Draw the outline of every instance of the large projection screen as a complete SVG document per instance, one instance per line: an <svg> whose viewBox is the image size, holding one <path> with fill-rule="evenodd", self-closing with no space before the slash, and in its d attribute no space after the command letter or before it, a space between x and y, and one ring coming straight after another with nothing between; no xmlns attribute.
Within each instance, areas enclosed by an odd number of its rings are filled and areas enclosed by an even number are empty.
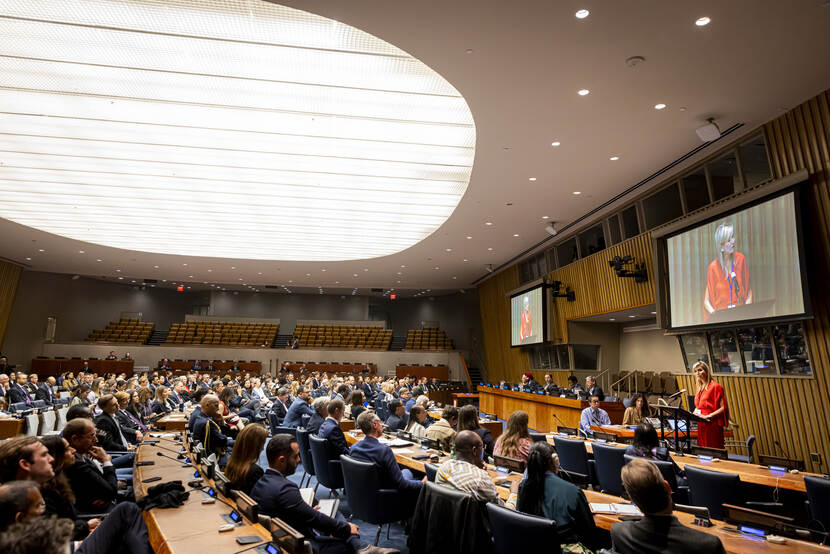
<svg viewBox="0 0 830 554"><path fill-rule="evenodd" d="M666 238L667 251L670 329L734 323L744 321L803 315L806 311L802 283L802 262L800 258L796 192L791 191Z"/></svg>
<svg viewBox="0 0 830 554"><path fill-rule="evenodd" d="M543 286L539 286L510 297L511 316L511 346L521 346L542 343L545 336L545 323Z"/></svg>

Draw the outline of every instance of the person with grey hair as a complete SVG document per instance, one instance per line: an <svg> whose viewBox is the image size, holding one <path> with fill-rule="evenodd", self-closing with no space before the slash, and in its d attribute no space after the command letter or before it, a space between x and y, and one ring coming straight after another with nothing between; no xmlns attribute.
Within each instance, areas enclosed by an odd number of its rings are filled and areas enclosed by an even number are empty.
<svg viewBox="0 0 830 554"><path fill-rule="evenodd" d="M328 409L329 399L326 397L321 397L314 400L312 407L315 413L314 413L307 424L306 429L312 434L317 434L323 422L328 416Z"/></svg>
<svg viewBox="0 0 830 554"><path fill-rule="evenodd" d="M708 265L706 285L703 302L703 310L704 321L708 321L710 315L716 311L752 303L753 298L748 267L745 256L735 250L735 238L733 225L727 222L723 222L716 228L714 236L717 253L717 257Z"/></svg>
<svg viewBox="0 0 830 554"><path fill-rule="evenodd" d="M594 376L586 376L586 385L585 389L587 392L589 397L594 396L598 397L600 401L604 401L605 396L602 388L598 385Z"/></svg>
<svg viewBox="0 0 830 554"><path fill-rule="evenodd" d="M288 402L289 402L290 391L288 387L284 386L277 390L276 396L272 405L269 411L269 422L275 423L280 426L287 416L289 406ZM273 429L274 425L272 425L272 433Z"/></svg>

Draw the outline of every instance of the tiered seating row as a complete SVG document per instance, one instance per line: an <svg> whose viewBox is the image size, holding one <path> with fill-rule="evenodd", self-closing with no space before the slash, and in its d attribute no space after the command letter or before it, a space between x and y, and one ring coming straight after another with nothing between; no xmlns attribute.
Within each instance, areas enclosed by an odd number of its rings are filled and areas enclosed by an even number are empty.
<svg viewBox="0 0 830 554"><path fill-rule="evenodd" d="M85 340L93 342L116 342L123 343L142 344L146 343L150 336L154 327L154 323L150 322L141 322L137 319L129 318L123 318L116 322L111 322L102 330L93 330Z"/></svg>
<svg viewBox="0 0 830 554"><path fill-rule="evenodd" d="M454 348L452 341L446 335L445 331L435 328L426 328L417 330L409 330L407 336L405 347L408 350L450 350Z"/></svg>
<svg viewBox="0 0 830 554"><path fill-rule="evenodd" d="M331 347L353 349L378 349L387 350L392 338L392 330L388 330L378 327L360 326L324 325L297 325L293 337L299 339L299 347Z"/></svg>
<svg viewBox="0 0 830 554"><path fill-rule="evenodd" d="M165 344L203 344L229 346L264 347L270 347L278 332L279 324L234 323L224 322L187 322L172 324L168 335Z"/></svg>

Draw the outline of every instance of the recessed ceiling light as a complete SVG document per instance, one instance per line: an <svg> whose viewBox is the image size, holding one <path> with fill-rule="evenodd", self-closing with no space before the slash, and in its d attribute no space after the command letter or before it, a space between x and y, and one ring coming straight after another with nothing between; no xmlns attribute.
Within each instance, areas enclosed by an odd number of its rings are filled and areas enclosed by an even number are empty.
<svg viewBox="0 0 830 554"><path fill-rule="evenodd" d="M83 250L79 250L78 253L81 254L85 254L85 251Z"/></svg>
<svg viewBox="0 0 830 554"><path fill-rule="evenodd" d="M634 315L630 315L627 317L632 318L636 318L636 316Z"/></svg>
<svg viewBox="0 0 830 554"><path fill-rule="evenodd" d="M192 275L190 275L189 278L194 278L194 276Z"/></svg>
<svg viewBox="0 0 830 554"><path fill-rule="evenodd" d="M619 157L617 156L613 156L608 159L611 161L615 161L619 160Z"/></svg>
<svg viewBox="0 0 830 554"><path fill-rule="evenodd" d="M436 266L432 269L437 270L441 269L440 268L439 266Z"/></svg>
<svg viewBox="0 0 830 554"><path fill-rule="evenodd" d="M326 272L327 270L326 268L322 268L321 271L322 272Z"/></svg>
<svg viewBox="0 0 830 554"><path fill-rule="evenodd" d="M258 275L262 275L263 273L262 272L258 272Z"/></svg>
<svg viewBox="0 0 830 554"><path fill-rule="evenodd" d="M576 195L581 195L581 191L575 191L571 194Z"/></svg>
<svg viewBox="0 0 830 554"><path fill-rule="evenodd" d="M463 259L463 262L467 262L470 260L466 259Z"/></svg>
<svg viewBox="0 0 830 554"><path fill-rule="evenodd" d="M238 278L239 282L240 281L244 280L242 278Z"/></svg>
<svg viewBox="0 0 830 554"><path fill-rule="evenodd" d="M28 261L32 261L30 260L33 258L29 257L24 258Z"/></svg>
<svg viewBox="0 0 830 554"><path fill-rule="evenodd" d="M119 280L123 280L124 279L123 276L119 276L118 278Z"/></svg>
<svg viewBox="0 0 830 554"><path fill-rule="evenodd" d="M575 13L575 17L579 19L584 19L588 17L590 13L589 10L585 9L580 9Z"/></svg>
<svg viewBox="0 0 830 554"><path fill-rule="evenodd" d="M368 272L369 270L368 268L364 268L363 270L364 272Z"/></svg>
<svg viewBox="0 0 830 554"><path fill-rule="evenodd" d="M183 264L181 265L185 267L189 265L187 263L183 263Z"/></svg>
<svg viewBox="0 0 830 554"><path fill-rule="evenodd" d="M455 276L453 276L452 279L455 280L458 278Z"/></svg>
<svg viewBox="0 0 830 554"><path fill-rule="evenodd" d="M659 103L654 106L654 109L659 110L661 110L666 108L666 104L663 103Z"/></svg>
<svg viewBox="0 0 830 554"><path fill-rule="evenodd" d="M358 277L358 274L354 273L356 274L353 274L353 277Z"/></svg>
<svg viewBox="0 0 830 554"><path fill-rule="evenodd" d="M586 89L581 89L577 92L581 96L585 96L589 94L590 92L590 90Z"/></svg>
<svg viewBox="0 0 830 554"><path fill-rule="evenodd" d="M45 250L43 249L38 249L38 252L45 252Z"/></svg>
<svg viewBox="0 0 830 554"><path fill-rule="evenodd" d="M527 180L531 181L535 181L538 179L535 177L531 177Z"/></svg>
<svg viewBox="0 0 830 554"><path fill-rule="evenodd" d="M711 22L711 18L710 18L706 16L698 18L695 22L695 25L701 27L706 25L710 23Z"/></svg>
<svg viewBox="0 0 830 554"><path fill-rule="evenodd" d="M306 273L306 276L309 277L312 275L310 273Z"/></svg>
<svg viewBox="0 0 830 554"><path fill-rule="evenodd" d="M207 269L207 272L212 272L212 269Z"/></svg>
<svg viewBox="0 0 830 554"><path fill-rule="evenodd" d="M402 275L402 272L398 271L400 272L397 272L397 275Z"/></svg>
<svg viewBox="0 0 830 554"><path fill-rule="evenodd" d="M235 266L231 266L231 270L235 270L237 268Z"/></svg>
<svg viewBox="0 0 830 554"><path fill-rule="evenodd" d="M95 260L98 262L102 262L102 259L99 258Z"/></svg>
<svg viewBox="0 0 830 554"><path fill-rule="evenodd" d="M293 283L293 280L288 280L288 283Z"/></svg>
<svg viewBox="0 0 830 554"><path fill-rule="evenodd" d="M561 142L559 141L555 141L551 143L551 146L556 147L560 146L561 144Z"/></svg>
<svg viewBox="0 0 830 554"><path fill-rule="evenodd" d="M609 318L609 321L615 321L615 318Z"/></svg>
<svg viewBox="0 0 830 554"><path fill-rule="evenodd" d="M488 251L493 251L493 248L492 247L488 247Z"/></svg>
<svg viewBox="0 0 830 554"><path fill-rule="evenodd" d="M518 237L521 235L517 234L513 234L513 237Z"/></svg>
<svg viewBox="0 0 830 554"><path fill-rule="evenodd" d="M485 222L485 225L488 226L492 226L493 224L494 223L487 221L489 222Z"/></svg>
<svg viewBox="0 0 830 554"><path fill-rule="evenodd" d="M121 272L121 270L120 269L116 269L116 272Z"/></svg>
<svg viewBox="0 0 830 554"><path fill-rule="evenodd" d="M446 252L450 252L453 250L450 248L446 248L445 250Z"/></svg>
<svg viewBox="0 0 830 554"><path fill-rule="evenodd" d="M545 215L547 216L542 216L542 219L545 220L549 219L549 216Z"/></svg>

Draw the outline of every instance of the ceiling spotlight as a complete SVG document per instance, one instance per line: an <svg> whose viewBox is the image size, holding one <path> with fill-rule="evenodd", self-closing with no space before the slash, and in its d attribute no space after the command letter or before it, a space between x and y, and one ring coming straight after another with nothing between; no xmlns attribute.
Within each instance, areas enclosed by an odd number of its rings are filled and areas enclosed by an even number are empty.
<svg viewBox="0 0 830 554"><path fill-rule="evenodd" d="M24 258L28 261L32 261L30 260L33 258L29 257Z"/></svg>
<svg viewBox="0 0 830 554"><path fill-rule="evenodd" d="M615 161L619 160L619 157L617 156L613 156L608 159L611 161Z"/></svg>
<svg viewBox="0 0 830 554"><path fill-rule="evenodd" d="M696 132L701 141L708 142L718 139L721 135L719 127L715 122L714 118L707 118L707 124L696 129Z"/></svg>
<svg viewBox="0 0 830 554"><path fill-rule="evenodd" d="M666 108L666 104L662 103L659 103L654 106L654 109L658 110L662 110Z"/></svg>
<svg viewBox="0 0 830 554"><path fill-rule="evenodd" d="M538 179L535 177L531 177L527 180L531 181L535 181Z"/></svg>
<svg viewBox="0 0 830 554"><path fill-rule="evenodd" d="M581 89L577 92L581 96L585 96L589 94L590 92L590 90L586 89Z"/></svg>
<svg viewBox="0 0 830 554"><path fill-rule="evenodd" d="M77 253L81 254L85 254L85 251L83 250L79 250L79 252Z"/></svg>
<svg viewBox="0 0 830 554"><path fill-rule="evenodd" d="M488 251L493 251L493 248L492 247L488 247Z"/></svg>
<svg viewBox="0 0 830 554"><path fill-rule="evenodd" d="M704 16L699 18L695 21L695 25L701 27L706 25L710 23L711 19L708 17Z"/></svg>
<svg viewBox="0 0 830 554"><path fill-rule="evenodd" d="M446 252L450 252L453 250L450 248L446 248L445 250Z"/></svg>
<svg viewBox="0 0 830 554"><path fill-rule="evenodd" d="M521 235L517 234L513 234L513 237L518 237Z"/></svg>
<svg viewBox="0 0 830 554"><path fill-rule="evenodd" d="M589 10L585 9L580 9L575 13L575 17L579 19L584 19L588 17L590 13Z"/></svg>
<svg viewBox="0 0 830 554"><path fill-rule="evenodd" d="M487 221L489 222L485 222L485 225L488 226L492 226L493 224L494 223Z"/></svg>
<svg viewBox="0 0 830 554"><path fill-rule="evenodd" d="M572 194L577 196L580 195L581 195L581 191L574 191Z"/></svg>
<svg viewBox="0 0 830 554"><path fill-rule="evenodd" d="M43 249L38 249L38 252L45 252L45 250Z"/></svg>
<svg viewBox="0 0 830 554"><path fill-rule="evenodd" d="M545 215L547 216L542 216L542 219L545 220L549 219L549 216Z"/></svg>
<svg viewBox="0 0 830 554"><path fill-rule="evenodd" d="M561 144L561 142L559 141L555 141L551 143L551 146L556 147L560 146Z"/></svg>
<svg viewBox="0 0 830 554"><path fill-rule="evenodd" d="M98 262L102 262L102 259L99 258L95 260Z"/></svg>
<svg viewBox="0 0 830 554"><path fill-rule="evenodd" d="M463 262L467 262L470 260L466 259L463 259Z"/></svg>

